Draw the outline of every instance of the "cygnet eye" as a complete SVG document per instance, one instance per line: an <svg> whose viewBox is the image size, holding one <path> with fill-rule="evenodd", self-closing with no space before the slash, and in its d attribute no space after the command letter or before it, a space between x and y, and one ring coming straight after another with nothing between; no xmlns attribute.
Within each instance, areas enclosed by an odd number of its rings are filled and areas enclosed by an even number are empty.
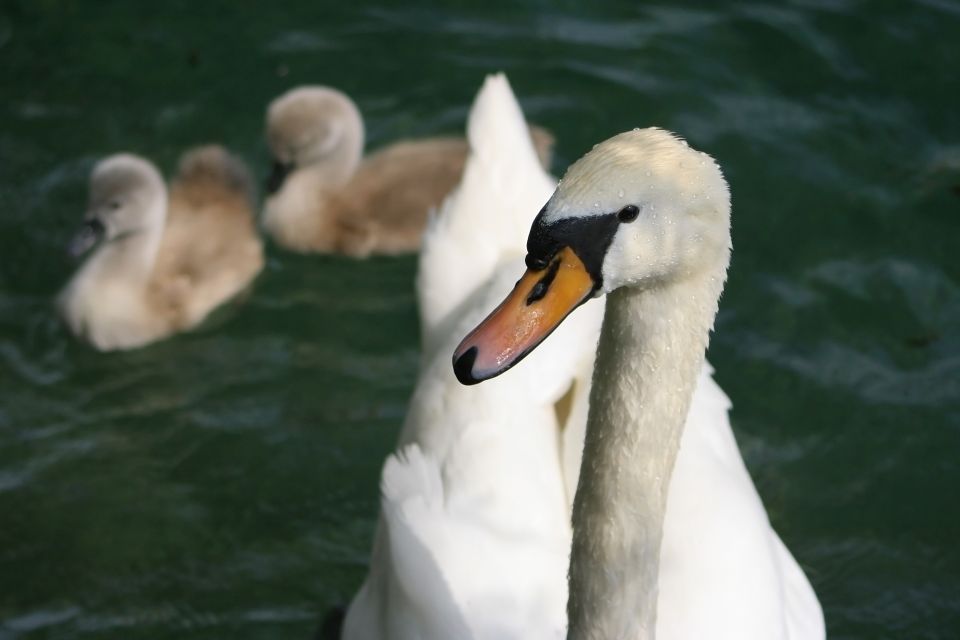
<svg viewBox="0 0 960 640"><path fill-rule="evenodd" d="M112 210L116 210L120 208L122 203L118 200L113 200L109 202L109 206Z"/></svg>
<svg viewBox="0 0 960 640"><path fill-rule="evenodd" d="M623 207L617 214L619 221L624 223L631 222L637 218L639 213L639 208L636 206L631 204Z"/></svg>

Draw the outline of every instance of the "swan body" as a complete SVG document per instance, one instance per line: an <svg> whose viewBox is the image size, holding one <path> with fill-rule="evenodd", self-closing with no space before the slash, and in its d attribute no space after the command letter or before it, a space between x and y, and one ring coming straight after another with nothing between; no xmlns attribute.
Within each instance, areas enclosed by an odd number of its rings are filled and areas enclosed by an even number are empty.
<svg viewBox="0 0 960 640"><path fill-rule="evenodd" d="M71 245L75 254L94 250L57 297L58 308L71 331L100 350L130 349L199 325L208 313L247 287L263 266L262 246L255 230L252 207L252 182L245 166L220 146L199 147L182 156L177 174L168 189L153 163L132 154L116 154L97 163L90 178L90 199L84 226Z"/></svg>
<svg viewBox="0 0 960 640"><path fill-rule="evenodd" d="M532 225L527 246L527 272L501 306L465 338L454 354L454 369L460 381L471 385L498 375L533 351L574 307L598 295L608 299L596 355L582 460L573 511L573 537L569 569L568 639L725 638L729 639L824 638L823 613L805 576L772 529L739 454L727 417L729 402L705 368L704 355L729 263L729 192L717 163L666 131L651 129L623 133L600 144L571 167Z"/></svg>
<svg viewBox="0 0 960 640"><path fill-rule="evenodd" d="M311 86L295 88L275 99L268 107L266 121L268 143L275 160L263 216L264 227L282 247L301 252L339 253L356 257L417 251L429 212L439 206L461 178L469 147L463 138L445 137L399 142L363 158L364 125L358 108L345 94L328 87ZM551 134L534 126L531 131L543 164L548 165L553 143Z"/></svg>
<svg viewBox="0 0 960 640"><path fill-rule="evenodd" d="M570 537L568 501L560 464L560 440L554 403L569 387L599 328L600 305L585 306L559 336L557 345L583 344L582 349L556 348L539 353L520 384L495 384L480 390L481 397L460 385L449 369L449 354L463 330L480 320L486 308L510 288L522 263L525 209L541 205L556 183L539 167L521 112L503 75L488 78L471 111L468 131L471 151L462 182L427 229L417 282L424 332L424 356L397 453L387 458L382 477L381 513L367 578L348 610L342 637L346 640L368 639L513 638L562 638L565 628L566 568Z"/></svg>

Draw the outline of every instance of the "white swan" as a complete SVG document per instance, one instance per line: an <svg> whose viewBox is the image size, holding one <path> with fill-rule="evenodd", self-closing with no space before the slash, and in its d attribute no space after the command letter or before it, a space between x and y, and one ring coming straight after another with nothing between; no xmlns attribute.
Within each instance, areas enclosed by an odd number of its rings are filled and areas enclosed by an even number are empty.
<svg viewBox="0 0 960 640"><path fill-rule="evenodd" d="M825 637L822 611L805 576L771 528L737 450L726 415L730 403L704 370L704 355L730 258L729 193L719 168L712 159L663 130L651 129L623 133L600 144L571 167L535 220L528 239L527 272L507 299L459 345L453 358L457 376L468 385L497 375L514 365L561 323L570 310L591 297L608 294L592 389L583 462L574 505L568 639L809 639ZM691 407L698 379L701 387Z"/></svg>
<svg viewBox="0 0 960 640"><path fill-rule="evenodd" d="M418 291L424 330L424 354L418 381L400 440L400 450L383 467L381 515L367 578L347 612L343 639L561 638L565 629L566 569L570 541L569 512L560 464L560 442L554 402L563 394L579 367L578 358L590 354L599 327L600 305L585 307L557 337L556 347L537 353L523 379L484 386L479 395L459 384L449 368L449 354L464 331L481 319L486 308L509 290L522 263L526 211L541 204L556 184L540 167L528 137L523 117L504 76L488 77L470 113L468 132L472 151L460 186L426 232L418 277Z"/></svg>
<svg viewBox="0 0 960 640"><path fill-rule="evenodd" d="M181 158L178 173L168 191L157 168L147 160L130 154L117 154L100 161L91 173L89 202L84 225L70 247L77 256L98 246L58 296L58 309L72 332L101 350L135 348L197 325L208 313L248 286L263 266L262 244L255 230L252 207L252 182L245 166L220 146L196 147Z"/></svg>
<svg viewBox="0 0 960 640"><path fill-rule="evenodd" d="M439 205L460 180L469 147L463 138L441 137L397 142L363 159L364 127L361 115L351 98L333 88L318 86L303 86L288 91L270 103L266 118L267 140L275 161L264 209L264 227L282 247L301 252L340 253L360 258L371 254L397 254L418 250L429 211ZM530 130L544 165L549 164L553 143L551 134L534 126Z"/></svg>

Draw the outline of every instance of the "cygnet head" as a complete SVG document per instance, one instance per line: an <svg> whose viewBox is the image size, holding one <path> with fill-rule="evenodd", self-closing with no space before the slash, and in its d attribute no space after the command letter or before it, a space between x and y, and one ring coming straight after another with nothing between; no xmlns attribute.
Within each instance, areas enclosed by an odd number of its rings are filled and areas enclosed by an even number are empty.
<svg viewBox="0 0 960 640"><path fill-rule="evenodd" d="M162 177L154 165L141 157L130 154L116 154L101 160L94 168L90 177L89 200L83 226L71 242L70 253L77 257L87 252L101 241L109 242L161 230L165 222L166 208L166 188Z"/></svg>
<svg viewBox="0 0 960 640"><path fill-rule="evenodd" d="M627 286L641 291L668 287L677 282L700 275L723 277L730 259L730 199L727 184L718 165L710 156L692 149L683 140L664 130L653 128L624 132L599 144L569 168L555 192L534 220L527 242L527 271L507 299L461 342L454 354L454 368L459 380L468 385L498 375L520 361L557 327L570 312L586 300Z"/></svg>
<svg viewBox="0 0 960 640"><path fill-rule="evenodd" d="M352 100L340 91L323 86L308 86L292 89L271 102L267 109L266 122L267 142L274 160L272 172L267 182L267 193L274 193L281 188L287 175L292 171L313 165L326 164L334 180L344 180L352 174L361 159L364 140L364 129L361 115Z"/></svg>

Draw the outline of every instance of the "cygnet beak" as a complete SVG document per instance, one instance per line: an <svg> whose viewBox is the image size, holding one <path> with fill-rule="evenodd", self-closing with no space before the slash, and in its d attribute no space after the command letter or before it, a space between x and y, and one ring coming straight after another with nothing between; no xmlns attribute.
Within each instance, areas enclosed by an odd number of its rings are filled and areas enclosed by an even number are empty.
<svg viewBox="0 0 960 640"><path fill-rule="evenodd" d="M85 254L102 240L105 236L106 229L102 222L96 218L90 218L85 220L83 225L73 237L68 246L68 252L71 257L78 258Z"/></svg>
<svg viewBox="0 0 960 640"><path fill-rule="evenodd" d="M591 297L596 288L595 282L576 253L569 246L558 251L543 269L528 269L505 300L479 325L467 335L455 351L453 357L454 372L462 384L471 385L499 375L517 363L540 344L577 307Z"/></svg>
<svg viewBox="0 0 960 640"><path fill-rule="evenodd" d="M275 160L272 166L271 172L266 181L266 189L268 194L274 194L281 188L286 178L295 166L291 163L285 163Z"/></svg>

